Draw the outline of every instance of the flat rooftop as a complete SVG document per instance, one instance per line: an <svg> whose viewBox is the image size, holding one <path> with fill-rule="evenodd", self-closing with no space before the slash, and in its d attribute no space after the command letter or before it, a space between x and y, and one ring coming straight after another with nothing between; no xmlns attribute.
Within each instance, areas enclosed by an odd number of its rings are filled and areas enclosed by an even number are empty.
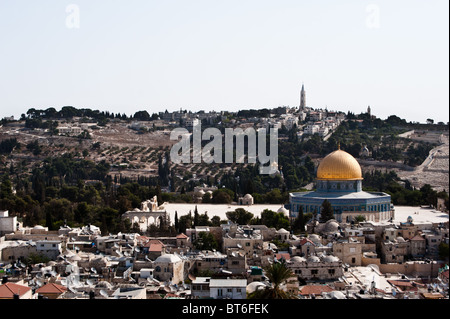
<svg viewBox="0 0 450 319"><path fill-rule="evenodd" d="M373 224L391 224L393 223L397 225L401 222L403 223L407 221L408 217L411 216L414 224L422 224L441 223L445 223L449 221L449 214L444 212L439 211L435 209L410 206L394 206L395 210L395 214L394 219L392 223L387 221L379 222Z"/></svg>

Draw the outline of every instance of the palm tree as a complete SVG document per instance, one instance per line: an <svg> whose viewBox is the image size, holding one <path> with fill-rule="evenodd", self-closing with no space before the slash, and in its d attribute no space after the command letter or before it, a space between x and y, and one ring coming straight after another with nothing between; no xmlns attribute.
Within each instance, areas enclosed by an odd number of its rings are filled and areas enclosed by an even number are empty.
<svg viewBox="0 0 450 319"><path fill-rule="evenodd" d="M281 285L287 281L290 277L294 276L291 270L287 268L286 264L284 260L280 262L275 262L268 267L264 268L266 275L270 281L271 285L262 289L258 289L254 292L249 295L247 299L293 299L296 297L294 295L281 289Z"/></svg>

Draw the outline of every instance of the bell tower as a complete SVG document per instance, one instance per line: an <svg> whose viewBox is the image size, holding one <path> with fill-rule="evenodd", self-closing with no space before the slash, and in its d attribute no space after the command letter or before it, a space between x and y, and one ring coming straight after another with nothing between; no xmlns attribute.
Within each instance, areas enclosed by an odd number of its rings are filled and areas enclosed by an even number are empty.
<svg viewBox="0 0 450 319"><path fill-rule="evenodd" d="M304 86L302 83L302 87L300 95L300 109L303 110L306 106L306 98L305 93Z"/></svg>

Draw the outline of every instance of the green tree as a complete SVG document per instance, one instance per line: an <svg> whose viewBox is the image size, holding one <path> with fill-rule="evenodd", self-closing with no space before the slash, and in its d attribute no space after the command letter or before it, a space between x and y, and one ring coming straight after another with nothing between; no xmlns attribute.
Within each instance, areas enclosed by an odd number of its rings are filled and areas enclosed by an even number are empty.
<svg viewBox="0 0 450 319"><path fill-rule="evenodd" d="M234 198L234 192L230 190L225 188L226 189L219 189L213 192L212 201L213 203L218 204L227 204L231 203L233 198Z"/></svg>
<svg viewBox="0 0 450 319"><path fill-rule="evenodd" d="M281 287L288 279L294 276L293 272L289 268L288 269L284 260L280 262L276 262L269 266L264 268L265 274L268 278L271 286L262 289L258 289L254 292L248 296L248 299L295 299L294 295L288 292L284 291Z"/></svg>
<svg viewBox="0 0 450 319"><path fill-rule="evenodd" d="M439 246L439 257L443 260L447 260L448 262L449 256L449 245L443 242L441 242Z"/></svg>
<svg viewBox="0 0 450 319"><path fill-rule="evenodd" d="M234 210L236 211L231 211L226 213L227 218L234 223L241 225L245 225L248 224L253 217L254 215L250 212L249 212L242 208L238 208Z"/></svg>
<svg viewBox="0 0 450 319"><path fill-rule="evenodd" d="M277 229L283 228L287 229L290 228L289 218L282 213L283 212L278 213L268 209L265 209L261 214L261 219L260 217L259 223L265 225L270 228L273 227Z"/></svg>
<svg viewBox="0 0 450 319"><path fill-rule="evenodd" d="M305 228L304 214L302 205L300 205L299 211L298 215L294 221L293 225L292 227L294 231L297 231L304 232Z"/></svg>
<svg viewBox="0 0 450 319"><path fill-rule="evenodd" d="M174 222L175 229L177 232L181 232L179 230L179 222L178 215L177 211L175 211Z"/></svg>
<svg viewBox="0 0 450 319"><path fill-rule="evenodd" d="M320 217L320 222L325 222L331 219L334 219L333 209L330 202L329 201L325 199L322 204L321 208Z"/></svg>
<svg viewBox="0 0 450 319"><path fill-rule="evenodd" d="M364 215L359 215L355 216L355 217L354 221L359 224L360 223L365 221L366 219Z"/></svg>
<svg viewBox="0 0 450 319"><path fill-rule="evenodd" d="M196 204L194 211L194 219L193 224L194 222L194 227L197 226L199 226L199 215L197 207L197 206Z"/></svg>
<svg viewBox="0 0 450 319"><path fill-rule="evenodd" d="M193 244L196 250L213 250L218 248L218 244L216 240L213 235L209 232L200 232L199 234L198 232L198 237L194 240Z"/></svg>

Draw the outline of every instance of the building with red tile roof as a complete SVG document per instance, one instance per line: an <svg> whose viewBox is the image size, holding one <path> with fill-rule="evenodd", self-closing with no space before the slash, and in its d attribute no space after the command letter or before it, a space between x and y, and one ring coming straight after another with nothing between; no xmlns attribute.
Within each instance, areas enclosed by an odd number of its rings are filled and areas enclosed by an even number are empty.
<svg viewBox="0 0 450 319"><path fill-rule="evenodd" d="M327 293L333 291L333 290L334 289L327 285L318 285L312 284L314 285L308 285L300 287L299 291L299 295L304 296L319 296L323 293Z"/></svg>
<svg viewBox="0 0 450 319"><path fill-rule="evenodd" d="M0 299L12 299L16 298L23 299L32 299L32 291L30 287L25 286L10 282L8 282L0 286Z"/></svg>
<svg viewBox="0 0 450 319"><path fill-rule="evenodd" d="M61 285L60 285L53 283L47 283L47 284L43 286L36 290L36 294L37 293L50 299L57 299L59 296L67 291L67 288Z"/></svg>

